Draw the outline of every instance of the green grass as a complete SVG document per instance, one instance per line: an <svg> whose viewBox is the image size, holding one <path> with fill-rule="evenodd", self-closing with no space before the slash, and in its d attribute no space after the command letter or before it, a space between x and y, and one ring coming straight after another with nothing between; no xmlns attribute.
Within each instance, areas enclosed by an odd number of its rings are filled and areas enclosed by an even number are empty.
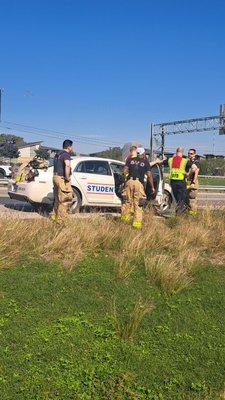
<svg viewBox="0 0 225 400"><path fill-rule="evenodd" d="M130 399L173 400L219 400L219 392L224 389L225 371L225 315L224 311L225 299L225 268L207 267L197 268L193 282L189 287L174 295L167 295L157 286L146 279L145 270L141 265L125 281L118 279L113 261L109 256L100 254L95 257L82 261L73 271L69 271L56 264L34 263L0 271L0 400L44 400L48 399L73 400L126 400ZM137 329L126 337L126 332L130 329L135 307L154 303L154 310L147 310Z"/></svg>
<svg viewBox="0 0 225 400"><path fill-rule="evenodd" d="M199 181L200 185L204 185L221 186L225 186L225 179L221 178L201 178L200 176Z"/></svg>
<svg viewBox="0 0 225 400"><path fill-rule="evenodd" d="M204 185L221 186L225 186L225 179L221 178L213 178L215 177L210 178L204 177L205 178L200 177L199 179L199 183L200 185ZM168 184L169 183L169 179L167 176L165 180Z"/></svg>

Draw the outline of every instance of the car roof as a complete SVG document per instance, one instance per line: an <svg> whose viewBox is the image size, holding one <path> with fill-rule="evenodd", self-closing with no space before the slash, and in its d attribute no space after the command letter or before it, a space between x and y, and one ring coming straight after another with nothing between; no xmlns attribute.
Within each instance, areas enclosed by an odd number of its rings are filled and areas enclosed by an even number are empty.
<svg viewBox="0 0 225 400"><path fill-rule="evenodd" d="M85 161L103 161L117 163L123 165L124 165L124 162L118 160L105 158L96 157L86 156L74 156L76 157L72 157L72 163L77 164L78 162Z"/></svg>

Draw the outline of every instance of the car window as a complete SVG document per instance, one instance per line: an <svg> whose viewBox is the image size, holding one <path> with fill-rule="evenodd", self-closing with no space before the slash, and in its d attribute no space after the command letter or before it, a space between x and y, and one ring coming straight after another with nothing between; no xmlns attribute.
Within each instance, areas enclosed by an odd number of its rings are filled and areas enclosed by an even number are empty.
<svg viewBox="0 0 225 400"><path fill-rule="evenodd" d="M76 172L80 172L92 174L107 175L111 175L111 173L108 162L107 161L103 161L89 160L88 161L84 161L78 164L76 168Z"/></svg>
<svg viewBox="0 0 225 400"><path fill-rule="evenodd" d="M85 170L85 163L83 162L81 162L76 166L75 171L78 172L83 172L84 174Z"/></svg>
<svg viewBox="0 0 225 400"><path fill-rule="evenodd" d="M124 165L119 164L115 163L111 163L110 165L111 169L113 172L114 173L122 175L123 173L123 171Z"/></svg>
<svg viewBox="0 0 225 400"><path fill-rule="evenodd" d="M153 176L153 179L158 180L160 175L160 171L158 165L153 165L155 166L151 167L151 171Z"/></svg>

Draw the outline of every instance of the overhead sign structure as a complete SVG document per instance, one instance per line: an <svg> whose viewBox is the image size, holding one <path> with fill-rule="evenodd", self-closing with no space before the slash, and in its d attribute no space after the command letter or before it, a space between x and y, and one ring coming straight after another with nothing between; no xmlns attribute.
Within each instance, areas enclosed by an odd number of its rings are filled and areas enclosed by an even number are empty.
<svg viewBox="0 0 225 400"><path fill-rule="evenodd" d="M220 106L220 114L215 116L210 116L199 118L190 119L170 122L166 122L157 124L151 124L151 136L150 141L151 157L153 157L153 153L158 153L164 156L165 146L165 136L170 135L186 133L192 133L212 131L218 130L220 135L225 134L225 104Z"/></svg>

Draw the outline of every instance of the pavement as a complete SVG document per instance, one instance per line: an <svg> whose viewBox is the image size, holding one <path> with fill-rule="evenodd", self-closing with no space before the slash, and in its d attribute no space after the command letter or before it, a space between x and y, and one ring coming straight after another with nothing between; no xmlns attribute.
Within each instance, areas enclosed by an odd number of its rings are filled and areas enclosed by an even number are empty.
<svg viewBox="0 0 225 400"><path fill-rule="evenodd" d="M9 198L8 193L8 187L0 187L0 218L4 218L27 219L40 219L49 217L49 213L38 213L32 205L28 203L15 200ZM97 211L88 210L90 211L74 214L70 216L73 218L80 218L78 219L92 218L96 216L106 217L107 216L111 218L117 217L121 214L113 212L103 212Z"/></svg>
<svg viewBox="0 0 225 400"><path fill-rule="evenodd" d="M34 219L47 217L47 215L42 215L37 212L29 203L13 200L9 198L6 187L0 187L0 217L5 217L27 219ZM198 196L198 207L200 208L221 209L225 208L225 192L221 193L215 192L200 192ZM98 213L85 212L73 215L74 218L87 218L95 216L93 215L103 216L110 215L111 217L120 215L117 213L110 213L106 212Z"/></svg>

